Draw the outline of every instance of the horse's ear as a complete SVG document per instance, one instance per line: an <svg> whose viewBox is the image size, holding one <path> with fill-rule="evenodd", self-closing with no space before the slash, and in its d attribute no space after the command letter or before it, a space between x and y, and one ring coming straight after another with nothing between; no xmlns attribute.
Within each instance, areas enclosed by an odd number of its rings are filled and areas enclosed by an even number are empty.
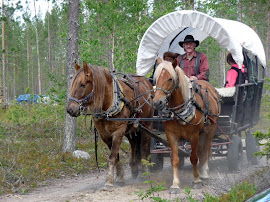
<svg viewBox="0 0 270 202"><path fill-rule="evenodd" d="M162 58L159 57L157 61L158 66L160 63L162 63L163 59L162 61Z"/></svg>
<svg viewBox="0 0 270 202"><path fill-rule="evenodd" d="M89 69L87 64L84 60L83 62L83 65L84 71L86 75L89 74Z"/></svg>
<svg viewBox="0 0 270 202"><path fill-rule="evenodd" d="M172 63L172 66L175 68L177 65L177 59L174 59Z"/></svg>
<svg viewBox="0 0 270 202"><path fill-rule="evenodd" d="M90 73L91 73L90 69L85 61L83 61L83 67L86 78L86 81L90 81Z"/></svg>
<svg viewBox="0 0 270 202"><path fill-rule="evenodd" d="M77 72L80 68L80 67L75 60L74 67Z"/></svg>

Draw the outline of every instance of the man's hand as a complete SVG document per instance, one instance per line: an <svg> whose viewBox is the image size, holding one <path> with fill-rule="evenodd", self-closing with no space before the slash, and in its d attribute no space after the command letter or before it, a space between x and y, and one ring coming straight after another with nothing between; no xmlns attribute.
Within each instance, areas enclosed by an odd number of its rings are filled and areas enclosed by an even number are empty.
<svg viewBox="0 0 270 202"><path fill-rule="evenodd" d="M190 79L191 80L197 80L199 79L195 76L191 76Z"/></svg>

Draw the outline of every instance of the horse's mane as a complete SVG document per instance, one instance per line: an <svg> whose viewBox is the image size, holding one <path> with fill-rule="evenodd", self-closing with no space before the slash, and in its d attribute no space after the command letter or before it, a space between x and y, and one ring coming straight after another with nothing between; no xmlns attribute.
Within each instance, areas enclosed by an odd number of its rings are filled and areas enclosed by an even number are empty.
<svg viewBox="0 0 270 202"><path fill-rule="evenodd" d="M178 82L180 87L181 91L184 101L187 101L189 98L189 78L185 76L185 74L184 72L179 66L173 67L171 62L164 61L158 65L154 74L154 79L157 81L163 69L166 69L172 77L174 80L174 82ZM178 78L178 81L177 80Z"/></svg>
<svg viewBox="0 0 270 202"><path fill-rule="evenodd" d="M107 79L106 74L109 73L107 69L103 67L91 66L89 65L90 70L92 71L94 88L94 97L93 104L94 104L93 108L96 109L102 109L102 106L104 102L105 94L105 88L107 84Z"/></svg>

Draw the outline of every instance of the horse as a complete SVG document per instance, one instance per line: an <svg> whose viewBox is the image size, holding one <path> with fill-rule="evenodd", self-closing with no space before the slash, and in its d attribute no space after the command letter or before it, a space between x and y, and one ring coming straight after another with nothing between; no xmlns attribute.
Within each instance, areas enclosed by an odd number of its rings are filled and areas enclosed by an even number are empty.
<svg viewBox="0 0 270 202"><path fill-rule="evenodd" d="M145 77L132 75L125 75L121 78L116 77L116 73L110 73L108 69L103 67L97 67L83 62L82 68L77 64L74 65L76 71L71 84L69 100L66 111L73 117L77 117L82 113L86 113L91 114L94 118L94 124L101 138L106 144L110 150L110 154L108 158L108 172L106 182L102 190L111 190L114 186L114 182L120 185L124 185L124 172L119 157L119 150L124 136L126 136L131 146L131 150L130 165L133 179L140 174L146 172L147 166L141 164L141 159L146 159L150 154L150 145L151 137L143 131L139 131L138 124L123 120L126 118L149 118L153 117L153 112L152 99L154 94L152 85ZM144 126L150 129L152 128L152 122L143 122ZM108 118L120 118L117 120L108 120ZM116 181L114 177L114 170L116 167Z"/></svg>
<svg viewBox="0 0 270 202"><path fill-rule="evenodd" d="M200 178L205 179L209 178L208 171L209 171L208 164L209 157L211 154L211 144L215 133L217 120L221 109L220 98L214 87L209 82L202 80L191 82L184 72L179 66L175 66L170 62L164 61L158 65L154 73L154 79L156 82L155 95L153 99L153 107L159 112L159 116L170 117L171 119L163 123L172 154L171 162L173 169L173 181L169 191L172 193L180 193L180 182L178 174L179 159L178 152L178 143L179 139L184 139L191 142L191 153L190 160L193 166L193 184L194 188L199 188L202 186L202 182ZM198 158L200 164L199 171L197 166Z"/></svg>

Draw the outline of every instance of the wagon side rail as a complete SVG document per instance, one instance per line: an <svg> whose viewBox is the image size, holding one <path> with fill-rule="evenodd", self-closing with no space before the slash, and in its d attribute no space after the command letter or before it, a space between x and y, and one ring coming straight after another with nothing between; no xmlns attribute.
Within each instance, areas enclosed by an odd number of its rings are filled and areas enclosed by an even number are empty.
<svg viewBox="0 0 270 202"><path fill-rule="evenodd" d="M232 131L236 132L240 132L248 128L250 128L254 126L259 120L260 109L261 103L263 84L263 80L261 80L256 83L252 83L237 85L236 88L235 103L233 107L232 114L231 122L233 127L234 127Z"/></svg>

